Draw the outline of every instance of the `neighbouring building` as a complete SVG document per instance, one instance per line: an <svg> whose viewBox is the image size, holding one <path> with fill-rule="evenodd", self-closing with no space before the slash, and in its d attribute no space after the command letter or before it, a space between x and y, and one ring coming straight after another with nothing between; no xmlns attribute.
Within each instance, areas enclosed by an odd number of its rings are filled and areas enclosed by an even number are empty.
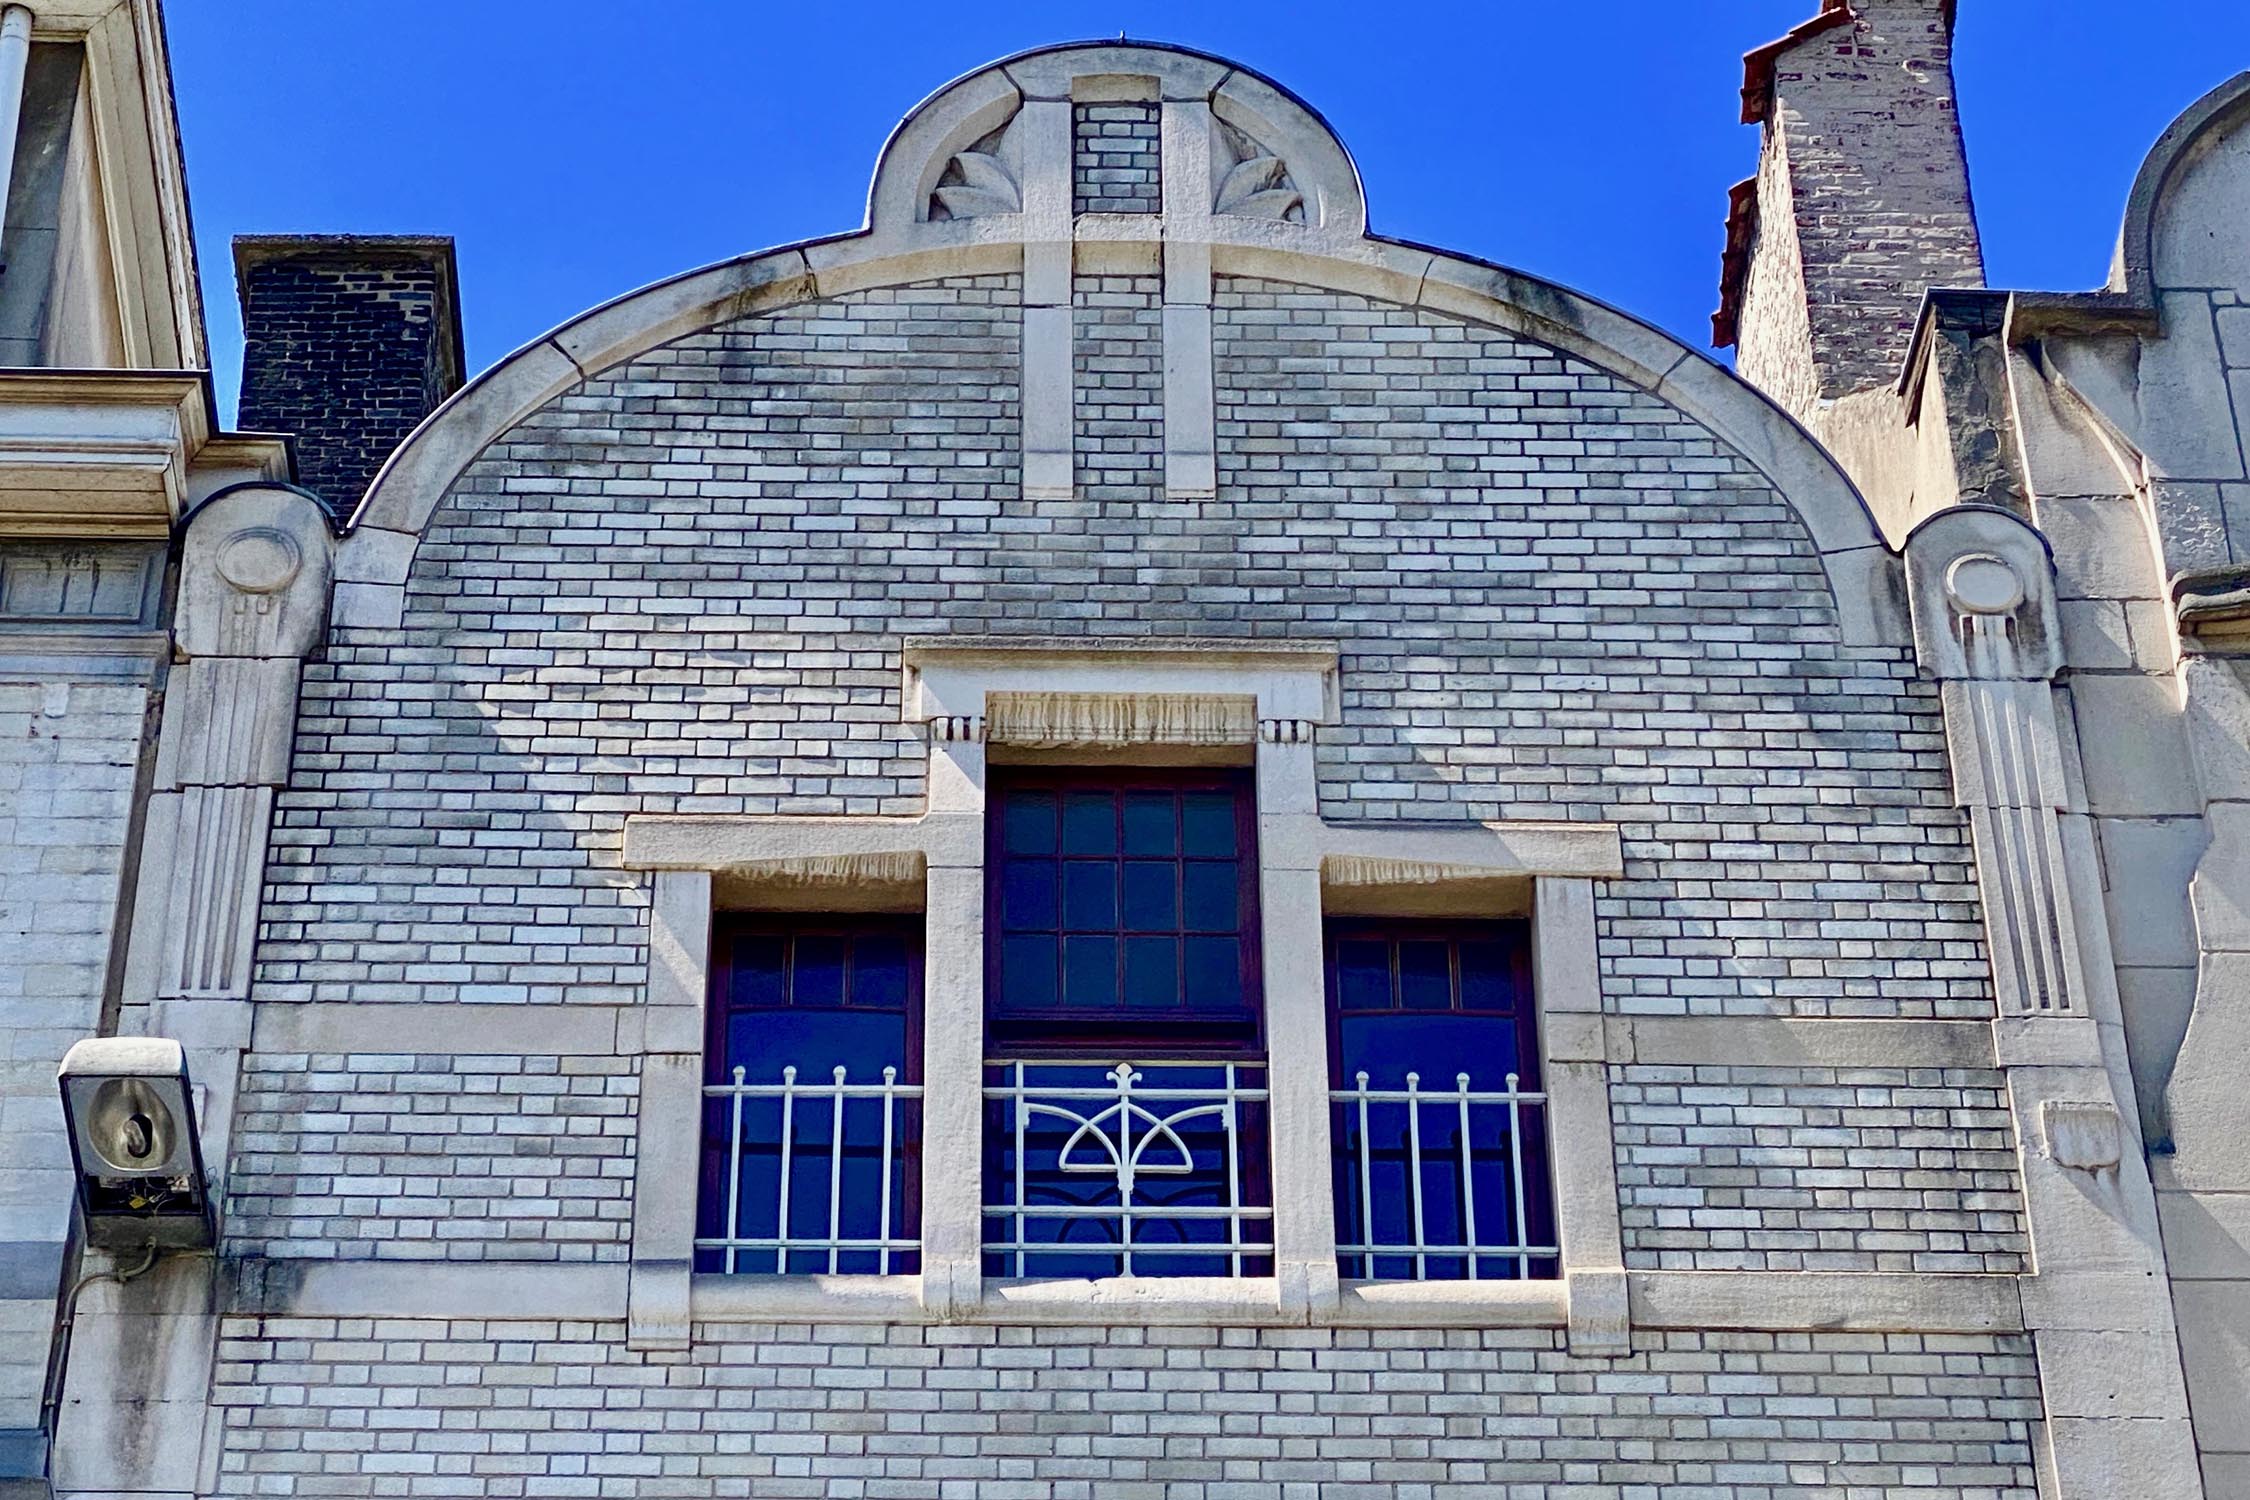
<svg viewBox="0 0 2250 1500"><path fill-rule="evenodd" d="M431 237L269 236L238 241L245 433L214 421L162 31L154 0L1 9L0 717L0 1495L99 1497L1052 1497L1056 1500L2250 1499L2250 98L2250 72L2218 86L2158 140L2131 192L2110 284L2079 294L1988 289L1956 116L1944 0L1841 0L1745 60L1759 170L1732 194L1716 334L1740 375L1624 313L1517 271L1373 235L1352 158L1311 106L1242 64L1128 41L1033 50L940 88L884 146L864 228L696 270L585 313L465 384L451 242ZM182 1113L65 1117L56 1068L85 1036L172 1039L187 1060L202 1176L105 1175L76 1209L88 1129L172 1151ZM141 1215L207 1189L213 1248L119 1250Z"/></svg>

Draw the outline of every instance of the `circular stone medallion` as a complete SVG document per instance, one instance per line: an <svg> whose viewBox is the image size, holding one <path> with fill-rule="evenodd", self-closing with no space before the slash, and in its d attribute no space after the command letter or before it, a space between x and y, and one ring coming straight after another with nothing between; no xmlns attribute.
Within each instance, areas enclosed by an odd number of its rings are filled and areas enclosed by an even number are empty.
<svg viewBox="0 0 2250 1500"><path fill-rule="evenodd" d="M1971 614L1997 614L2012 611L2023 599L2023 589L2015 571L2000 558L1989 554L1973 554L1958 559L1948 567L1945 579L1947 593L1958 608Z"/></svg>
<svg viewBox="0 0 2250 1500"><path fill-rule="evenodd" d="M223 579L244 592L264 594L277 591L292 581L301 568L302 556L295 539L278 529L261 527L243 530L228 538L219 548L214 562Z"/></svg>

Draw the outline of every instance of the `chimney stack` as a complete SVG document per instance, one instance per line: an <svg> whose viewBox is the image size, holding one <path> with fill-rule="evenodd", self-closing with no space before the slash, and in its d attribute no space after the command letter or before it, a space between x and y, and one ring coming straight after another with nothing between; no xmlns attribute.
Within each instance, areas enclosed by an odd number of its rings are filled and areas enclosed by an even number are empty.
<svg viewBox="0 0 2250 1500"><path fill-rule="evenodd" d="M1758 175L1733 190L1714 344L1737 347L1737 371L1808 422L1827 403L1895 382L1925 292L1932 287L1982 287L1983 265L1957 114L1951 62L1954 10L1952 0L1824 0L1820 15L1745 57L1743 120L1764 126Z"/></svg>
<svg viewBox="0 0 2250 1500"><path fill-rule="evenodd" d="M463 383L462 335L453 241L449 236L238 236L232 244L246 338L238 425L243 430L285 433L292 436L299 480L339 518L351 514L384 461L414 427Z"/></svg>

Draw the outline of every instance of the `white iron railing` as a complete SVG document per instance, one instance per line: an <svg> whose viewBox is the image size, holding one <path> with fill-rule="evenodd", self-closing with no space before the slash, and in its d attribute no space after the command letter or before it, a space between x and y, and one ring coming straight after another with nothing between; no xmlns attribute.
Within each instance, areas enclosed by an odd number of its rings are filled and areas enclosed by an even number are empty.
<svg viewBox="0 0 2250 1500"><path fill-rule="evenodd" d="M1041 1270L1041 1261L1113 1258L1119 1274L1134 1275L1136 1257L1159 1268L1208 1260L1241 1277L1247 1263L1270 1257L1271 1206L1253 1185L1264 1181L1247 1157L1256 1144L1244 1114L1266 1101L1262 1063L1175 1061L1103 1064L1067 1061L991 1062L986 1098L1002 1105L999 1169L988 1182L986 1252L1002 1256L1016 1278ZM1039 1202L1035 1197L1059 1195L1064 1179L1095 1202ZM1163 1201L1166 1185L1174 1194L1212 1197L1209 1203ZM1210 1239L1195 1238L1198 1225L1219 1225ZM1034 1238L1035 1229L1051 1225L1054 1238ZM997 1186L1005 1201L989 1201ZM1071 1237L1082 1226L1091 1237Z"/></svg>
<svg viewBox="0 0 2250 1500"><path fill-rule="evenodd" d="M1356 1262L1360 1279L1432 1279L1432 1260L1462 1264L1467 1279L1480 1279L1479 1261L1512 1261L1516 1278L1529 1278L1533 1261L1557 1257L1556 1245L1530 1242L1527 1213L1535 1186L1527 1176L1526 1116L1545 1109L1546 1094L1519 1090L1519 1075L1510 1071L1503 1091L1472 1091L1469 1073L1457 1073L1453 1090L1424 1091L1417 1072L1406 1073L1404 1090L1373 1089L1362 1070L1354 1088L1333 1090L1332 1097L1344 1114L1337 1147L1345 1177L1356 1179L1356 1215L1354 1224L1339 1223L1338 1260L1348 1275ZM1438 1171L1451 1187L1441 1215L1459 1235L1430 1239L1427 1171ZM1402 1149L1374 1145L1376 1115L1393 1131L1396 1105L1404 1108ZM1377 1158L1406 1200L1402 1216L1397 1204L1378 1206ZM1376 1237L1377 1218L1389 1223L1404 1217L1410 1238L1385 1242ZM1480 1177L1502 1190L1502 1202L1485 1204L1481 1224L1477 1190ZM1383 1263L1412 1263L1412 1277L1384 1276ZM1431 1129L1442 1139L1425 1152L1425 1113L1436 1112ZM1546 1163L1535 1154L1528 1169L1543 1174Z"/></svg>
<svg viewBox="0 0 2250 1500"><path fill-rule="evenodd" d="M722 1187L726 1201L725 1235L697 1238L697 1249L720 1251L724 1272L764 1268L740 1266L740 1256L772 1257L772 1271L786 1274L795 1253L825 1254L827 1272L836 1273L846 1252L872 1253L879 1274L889 1274L894 1254L919 1250L919 1240L895 1236L893 1203L903 1144L899 1118L901 1102L919 1100L922 1087L897 1082L898 1068L884 1067L880 1082L849 1083L845 1066L834 1067L831 1084L799 1084L796 1066L784 1067L780 1084L748 1084L744 1066L732 1069L732 1083L705 1086L705 1098L725 1101L728 1112L727 1159ZM872 1236L845 1236L846 1104L880 1109L876 1228ZM777 1141L749 1143L755 1155L778 1154L778 1190L771 1206L772 1233L743 1234L745 1217L764 1222L766 1206L744 1201L745 1111L761 1101L778 1101ZM798 1165L800 1121L825 1105L828 1116L827 1140L806 1142L814 1171L826 1169L825 1234L793 1232L792 1180Z"/></svg>

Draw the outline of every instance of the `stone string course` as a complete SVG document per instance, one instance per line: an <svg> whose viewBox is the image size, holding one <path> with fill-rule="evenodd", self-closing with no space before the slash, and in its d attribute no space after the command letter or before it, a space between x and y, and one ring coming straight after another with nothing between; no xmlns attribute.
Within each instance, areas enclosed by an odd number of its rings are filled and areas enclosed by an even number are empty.
<svg viewBox="0 0 2250 1500"><path fill-rule="evenodd" d="M634 1355L617 1324L278 1318L225 1321L213 1400L225 1410L219 1496L674 1497L935 1497L956 1500L1457 1500L1486 1496L1698 1500L2032 1500L2037 1381L2027 1339L1991 1336L1644 1334L1628 1359L1572 1360L1548 1331L891 1328L705 1325L688 1355Z"/></svg>
<svg viewBox="0 0 2250 1500"><path fill-rule="evenodd" d="M595 1057L256 1053L246 1059L226 1221L230 1250L293 1258L623 1262L630 1234L633 1134L638 1094L637 1058Z"/></svg>
<svg viewBox="0 0 2250 1500"><path fill-rule="evenodd" d="M2018 1164L2003 1075L1996 1070L1612 1066L1609 1070L1627 1265L1700 1270L2006 1272L2028 1271Z"/></svg>
<svg viewBox="0 0 2250 1500"><path fill-rule="evenodd" d="M1073 212L1079 214L1091 212L1153 214L1161 211L1161 143L1158 105L1144 102L1113 102L1073 106Z"/></svg>

